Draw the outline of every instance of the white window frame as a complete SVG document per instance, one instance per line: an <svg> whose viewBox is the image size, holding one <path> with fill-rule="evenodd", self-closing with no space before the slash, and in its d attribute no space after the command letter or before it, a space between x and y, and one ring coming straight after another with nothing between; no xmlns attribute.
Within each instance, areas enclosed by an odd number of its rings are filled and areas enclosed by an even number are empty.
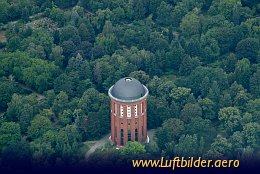
<svg viewBox="0 0 260 174"><path fill-rule="evenodd" d="M120 105L120 117L123 118L124 110L123 111L123 107L124 106Z"/></svg>
<svg viewBox="0 0 260 174"><path fill-rule="evenodd" d="M127 106L127 118L131 118L131 106Z"/></svg>
<svg viewBox="0 0 260 174"><path fill-rule="evenodd" d="M135 111L135 117L137 117L137 103L134 107Z"/></svg>

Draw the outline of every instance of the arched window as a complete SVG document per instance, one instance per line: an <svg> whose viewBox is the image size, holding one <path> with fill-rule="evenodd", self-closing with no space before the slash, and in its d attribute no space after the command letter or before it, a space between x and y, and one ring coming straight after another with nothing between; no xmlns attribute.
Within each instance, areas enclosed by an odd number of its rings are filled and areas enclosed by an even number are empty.
<svg viewBox="0 0 260 174"><path fill-rule="evenodd" d="M135 129L135 141L138 141L138 129Z"/></svg>
<svg viewBox="0 0 260 174"><path fill-rule="evenodd" d="M123 145L124 145L124 131L125 130L121 129L121 137L120 144Z"/></svg>
<svg viewBox="0 0 260 174"><path fill-rule="evenodd" d="M128 130L128 141L131 141L131 130Z"/></svg>
<svg viewBox="0 0 260 174"><path fill-rule="evenodd" d="M114 114L117 114L117 106L114 102Z"/></svg>

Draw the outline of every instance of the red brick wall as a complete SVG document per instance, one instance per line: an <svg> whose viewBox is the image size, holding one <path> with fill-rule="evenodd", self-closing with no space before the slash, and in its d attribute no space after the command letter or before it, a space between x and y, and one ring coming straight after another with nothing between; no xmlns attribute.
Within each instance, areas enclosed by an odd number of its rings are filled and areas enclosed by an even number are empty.
<svg viewBox="0 0 260 174"><path fill-rule="evenodd" d="M131 140L135 142L135 130L137 127L138 131L138 140L141 144L146 142L147 134L147 117L146 106L147 106L146 102L146 98L140 101L129 103L131 102L127 103L119 102L111 98L111 103L110 101L111 107L111 140L114 145L122 146L127 144L128 140L128 130L132 131L131 132ZM127 118L127 106L131 106L131 118ZM121 129L125 130L124 131L124 144L121 144ZM120 118L120 105L122 105L124 111L123 118ZM139 105L137 107L137 117L139 118L135 118L135 105ZM141 104L142 104L143 109L143 113L142 115ZM116 107L115 109L115 105L116 103ZM116 113L115 111L116 108Z"/></svg>

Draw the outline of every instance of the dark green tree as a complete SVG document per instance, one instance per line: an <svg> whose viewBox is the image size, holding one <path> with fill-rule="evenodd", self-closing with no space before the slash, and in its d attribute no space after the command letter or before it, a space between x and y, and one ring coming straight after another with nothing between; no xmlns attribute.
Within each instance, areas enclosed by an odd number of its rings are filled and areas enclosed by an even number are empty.
<svg viewBox="0 0 260 174"><path fill-rule="evenodd" d="M218 68L202 67L198 67L188 76L187 81L188 85L192 90L195 96L198 96L201 92L201 91L200 87L202 82L205 77L208 77L210 83L213 83L210 85L212 88L214 83L214 89L217 85L220 90L226 89L228 85L227 76L227 75L223 70L223 69ZM215 84L217 83L218 85ZM215 81L217 82L214 82Z"/></svg>
<svg viewBox="0 0 260 174"><path fill-rule="evenodd" d="M131 14L132 12L133 19L138 20L143 19L145 16L146 10L144 4L144 0L135 0L131 1L131 4L129 4L131 9Z"/></svg>
<svg viewBox="0 0 260 174"><path fill-rule="evenodd" d="M206 96L214 102L214 103L218 104L219 102L219 100L221 93L219 85L217 82L218 81L213 81L213 82L210 89L209 90L208 96Z"/></svg>
<svg viewBox="0 0 260 174"><path fill-rule="evenodd" d="M186 123L189 123L191 120L191 118L196 117L201 117L202 115L202 111L201 107L197 104L188 103L186 104L185 105L181 111L180 118L180 119Z"/></svg>
<svg viewBox="0 0 260 174"><path fill-rule="evenodd" d="M141 82L143 84L147 84L149 81L150 80L149 75L148 75L143 71L139 70L141 71L134 71L129 74L129 77L131 77L135 78Z"/></svg>
<svg viewBox="0 0 260 174"><path fill-rule="evenodd" d="M176 87L178 88L174 88L171 90L170 97L172 97L172 100L182 105L186 103L190 95L191 91L191 89L190 88L180 87Z"/></svg>
<svg viewBox="0 0 260 174"><path fill-rule="evenodd" d="M56 97L54 100L52 108L53 111L56 115L57 116L61 113L67 108L68 104L68 96L65 92L61 91L60 92Z"/></svg>
<svg viewBox="0 0 260 174"><path fill-rule="evenodd" d="M174 118L170 118L170 119L164 121L161 128L158 129L156 133L156 141L160 149L165 149L165 144L172 141L177 142L185 128L184 122L183 122L179 119Z"/></svg>
<svg viewBox="0 0 260 174"><path fill-rule="evenodd" d="M250 78L250 91L253 95L254 97L259 98L260 96L260 83L259 78L260 80L260 70L257 70Z"/></svg>
<svg viewBox="0 0 260 174"><path fill-rule="evenodd" d="M127 156L132 155L140 155L145 153L146 152L144 146L141 144L137 142L128 142L126 146L120 151L121 154L126 156L129 155Z"/></svg>
<svg viewBox="0 0 260 174"><path fill-rule="evenodd" d="M259 134L260 136L259 129L260 131L260 126L259 124L255 122L250 122L252 123L247 123L247 124L243 126L243 130L242 133L244 134L247 145L248 145L256 149L259 148L260 137Z"/></svg>
<svg viewBox="0 0 260 174"><path fill-rule="evenodd" d="M15 92L18 92L18 88L16 87L14 82L12 80L8 80L8 79L3 78L1 79L0 80L0 109L6 109L7 105L11 100L12 96Z"/></svg>
<svg viewBox="0 0 260 174"><path fill-rule="evenodd" d="M59 6L61 8L66 8L71 7L77 4L78 0L54 0L55 5Z"/></svg>
<svg viewBox="0 0 260 174"><path fill-rule="evenodd" d="M27 129L30 125L30 123L34 116L34 110L33 106L32 106L27 103L25 103L22 110L21 111L20 115L19 122L21 129L21 131L23 134L27 132Z"/></svg>
<svg viewBox="0 0 260 174"><path fill-rule="evenodd" d="M52 47L52 51L50 55L50 60L54 61L55 65L60 66L60 67L63 66L65 58L64 57L62 54L63 54L63 50L62 47L58 46L57 46L53 48Z"/></svg>
<svg viewBox="0 0 260 174"><path fill-rule="evenodd" d="M202 98L204 99L200 99L199 98L198 103L200 106L202 110L202 116L203 118L212 120L216 118L215 108L214 110L215 105L213 101L211 99L207 98Z"/></svg>
<svg viewBox="0 0 260 174"><path fill-rule="evenodd" d="M231 97L229 93L224 93L224 94L220 96L219 102L219 106L220 108L232 106L232 101Z"/></svg>
<svg viewBox="0 0 260 174"><path fill-rule="evenodd" d="M232 144L225 138L220 135L218 135L215 139L215 140L211 145L210 149L205 155L205 157L213 159L221 159L226 157L230 155L231 153Z"/></svg>
<svg viewBox="0 0 260 174"><path fill-rule="evenodd" d="M165 68L173 69L177 71L178 71L180 66L183 59L186 55L185 56L185 52L181 45L177 42L173 42L170 47L170 51L166 53L165 64Z"/></svg>
<svg viewBox="0 0 260 174"><path fill-rule="evenodd" d="M183 34L183 35L188 36L194 35L196 34L200 34L201 26L200 18L199 17L199 13L198 9L195 8L194 10L186 14L182 19L180 24L180 28Z"/></svg>
<svg viewBox="0 0 260 174"><path fill-rule="evenodd" d="M14 122L4 122L1 124L0 131L0 149L1 151L4 146L7 146L18 142L21 141L21 132L20 125Z"/></svg>
<svg viewBox="0 0 260 174"><path fill-rule="evenodd" d="M234 155L238 153L236 152L241 152L244 146L244 137L242 133L243 132L238 131L236 132L234 132L232 136L230 136L229 140L232 145L232 150Z"/></svg>
<svg viewBox="0 0 260 174"><path fill-rule="evenodd" d="M11 144L5 148L3 150L1 155L2 161L2 165L6 166L4 167L9 167L13 169L23 170L27 170L30 169L32 162L32 151L30 147L30 144L27 142L21 141L23 142L16 142Z"/></svg>
<svg viewBox="0 0 260 174"><path fill-rule="evenodd" d="M166 3L165 1L161 1L160 5L157 7L156 12L156 16L157 16L156 20L158 24L165 26L167 26L171 24L173 19L172 16L172 7L171 5Z"/></svg>
<svg viewBox="0 0 260 174"><path fill-rule="evenodd" d="M77 47L73 42L74 41L64 41L62 44L63 51L63 55L66 57L68 57L72 55L72 53L74 53L76 51Z"/></svg>
<svg viewBox="0 0 260 174"><path fill-rule="evenodd" d="M37 116L33 119L29 128L28 129L28 137L34 140L35 139L39 138L40 137L46 132L47 132L47 131L52 129L52 125L51 121L47 118L43 116L39 115Z"/></svg>
<svg viewBox="0 0 260 174"><path fill-rule="evenodd" d="M237 62L234 74L236 80L239 84L243 85L244 88L248 89L249 87L249 83L251 72L250 63L248 59L244 58L245 59L240 60Z"/></svg>
<svg viewBox="0 0 260 174"><path fill-rule="evenodd" d="M187 135L182 135L179 140L178 144L175 145L174 148L175 155L187 157L191 156L196 157L202 154L199 153L200 144L199 146L199 141L196 134L195 135L191 135L185 134Z"/></svg>
<svg viewBox="0 0 260 174"><path fill-rule="evenodd" d="M238 43L236 47L236 53L239 58L248 58L252 63L256 63L256 59L257 59L258 52L260 48L259 40L255 38L248 38L244 39L239 42Z"/></svg>
<svg viewBox="0 0 260 174"><path fill-rule="evenodd" d="M205 141L205 147L208 147L214 139L215 138L217 133L215 128L210 120L201 118L202 117L193 117L190 122L186 127L185 133L190 135L195 134L197 134L198 137L203 137Z"/></svg>
<svg viewBox="0 0 260 174"><path fill-rule="evenodd" d="M199 66L201 65L201 64L200 60L196 57L194 58L188 57L184 57L180 66L179 71L180 75L182 75L186 76L190 75L191 72Z"/></svg>
<svg viewBox="0 0 260 174"><path fill-rule="evenodd" d="M81 23L78 29L79 35L80 36L82 41L91 41L91 35L95 33L91 33L88 28L84 23Z"/></svg>
<svg viewBox="0 0 260 174"><path fill-rule="evenodd" d="M12 98L10 103L8 103L7 114L6 116L7 120L12 121L19 122L22 131L24 134L26 130L34 116L39 112L39 104L37 100L37 96L32 94L33 95L24 96L16 94L13 94Z"/></svg>
<svg viewBox="0 0 260 174"><path fill-rule="evenodd" d="M234 107L228 107L220 109L219 114L218 112L218 117L220 121L223 121L224 126L227 132L230 133L237 131L239 131L241 128L241 123L240 125L241 117L240 113L239 109L238 109Z"/></svg>

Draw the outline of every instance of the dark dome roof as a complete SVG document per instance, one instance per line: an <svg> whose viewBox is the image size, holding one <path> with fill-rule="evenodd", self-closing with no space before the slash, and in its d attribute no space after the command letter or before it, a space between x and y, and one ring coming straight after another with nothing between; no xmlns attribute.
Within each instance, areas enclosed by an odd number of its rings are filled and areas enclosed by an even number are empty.
<svg viewBox="0 0 260 174"><path fill-rule="evenodd" d="M130 77L125 77L116 82L114 86L112 87L111 91L111 95L116 98L118 99L125 100L133 100L138 99L144 96L146 92L145 88L144 87L139 81L134 78Z"/></svg>

